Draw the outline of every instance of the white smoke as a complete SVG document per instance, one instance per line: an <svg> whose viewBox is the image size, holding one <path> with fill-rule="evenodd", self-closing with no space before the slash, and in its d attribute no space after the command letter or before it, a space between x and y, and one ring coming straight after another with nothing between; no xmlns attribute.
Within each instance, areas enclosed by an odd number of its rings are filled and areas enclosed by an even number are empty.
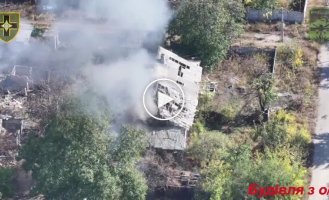
<svg viewBox="0 0 329 200"><path fill-rule="evenodd" d="M152 74L151 69L155 62L155 56L150 54L145 48L145 44L152 47L156 47L161 41L162 37L151 37L164 35L166 27L170 17L170 13L166 0L127 0L123 1L111 0L99 0L95 1L85 0L81 0L79 7L80 11L85 14L80 21L76 22L75 33L71 41L77 49L72 56L81 59L81 57L87 57L89 61L95 56L94 54L100 55L103 63L99 65L95 65L90 61L84 69L84 74L95 91L102 95L106 96L116 120L119 124L124 123L128 120L142 119L146 116L143 109L142 98L143 92L146 86L152 80ZM93 27L86 25L85 19L92 19L96 23L99 18L103 21ZM64 29L72 29L72 27L61 27L60 21L58 25L59 30Z"/></svg>
<svg viewBox="0 0 329 200"><path fill-rule="evenodd" d="M153 49L160 44L165 32L171 13L166 0L92 0L67 0L56 1L57 7L63 9L53 26L53 31L58 32L61 43L61 49L53 51L40 43L35 41L27 46L18 49L15 45L0 47L0 57L6 57L6 62L2 62L1 65L8 66L14 64L30 65L35 68L49 68L58 76L68 77L83 74L83 80L77 80L74 86L78 94L87 86L100 95L105 96L108 101L115 119L120 124L132 120L144 119L145 113L142 102L143 91L152 78L152 68L155 62L155 56L150 53L149 49ZM72 5L76 6L74 11L68 11ZM5 56L5 51L10 54Z"/></svg>
<svg viewBox="0 0 329 200"><path fill-rule="evenodd" d="M87 0L83 0L80 5L80 8L83 10L87 17L96 18L103 18L108 20L111 24L116 26L114 28L128 29L134 31L138 30L153 31L157 31L162 30L166 27L168 20L170 16L166 0L123 0L119 1L115 0L99 0L95 1Z"/></svg>

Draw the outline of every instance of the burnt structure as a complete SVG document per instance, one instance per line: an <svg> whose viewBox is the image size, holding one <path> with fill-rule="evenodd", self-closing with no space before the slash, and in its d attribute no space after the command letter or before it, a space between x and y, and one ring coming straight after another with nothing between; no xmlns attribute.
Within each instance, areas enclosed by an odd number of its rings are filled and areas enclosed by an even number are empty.
<svg viewBox="0 0 329 200"><path fill-rule="evenodd" d="M195 114L197 110L199 91L201 82L202 70L199 61L190 61L185 59L166 49L159 47L157 58L158 62L155 67L155 78L166 78L175 81L182 89L184 93L184 100L185 102L181 112L175 117L169 120L165 127L160 130L159 129L150 131L150 143L152 147L167 150L184 150L186 147L187 132L193 124ZM182 97L179 95L180 91L177 91L177 88L173 88L172 86L160 83L157 87L157 91L165 94L169 94L170 97L178 99ZM159 109L159 114L163 119L170 118L172 113L182 108L177 104L172 103ZM179 102L178 100L173 102Z"/></svg>

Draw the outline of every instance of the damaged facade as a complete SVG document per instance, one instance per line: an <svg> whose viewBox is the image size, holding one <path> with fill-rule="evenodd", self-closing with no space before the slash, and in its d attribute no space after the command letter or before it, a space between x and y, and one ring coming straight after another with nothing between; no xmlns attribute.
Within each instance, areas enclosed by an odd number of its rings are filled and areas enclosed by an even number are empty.
<svg viewBox="0 0 329 200"><path fill-rule="evenodd" d="M33 83L32 78L32 69L31 67L16 65L12 68L10 75L9 73L0 83L0 90L4 93L9 93L7 94L14 93L18 93L23 94L26 96L28 91L30 90L30 85L34 84Z"/></svg>
<svg viewBox="0 0 329 200"><path fill-rule="evenodd" d="M16 159L15 161L16 154L17 156L18 149L21 143L21 137L23 132L24 126L24 122L23 118L25 114L25 109L22 102L26 101L26 97L13 97L9 94L6 95L1 97L0 102L0 166L6 166L15 165Z"/></svg>
<svg viewBox="0 0 329 200"><path fill-rule="evenodd" d="M25 66L19 65L15 65L9 70L5 70L8 72L5 74L1 74L0 81L0 166L14 166L16 162L15 158L18 152L19 147L21 144L21 138L23 135L23 130L27 130L25 126L26 122L30 127L31 121L27 117L27 107L26 107L28 96L27 98L28 92L32 92L33 82L33 78L32 67Z"/></svg>
<svg viewBox="0 0 329 200"><path fill-rule="evenodd" d="M184 93L184 100L185 102L181 112L175 117L169 120L170 125L161 130L152 130L150 143L152 147L169 150L184 150L186 147L187 132L193 124L195 114L197 110L199 92L202 74L202 68L199 61L189 61L161 47L159 47L157 58L158 62L155 67L155 76L158 78L166 78L175 81L182 89ZM175 99L181 97L177 94L181 93L167 84L157 85L157 90L163 93L168 94ZM176 105L172 105L159 109L159 114L164 118L168 118L172 116L172 112L179 110L181 105Z"/></svg>

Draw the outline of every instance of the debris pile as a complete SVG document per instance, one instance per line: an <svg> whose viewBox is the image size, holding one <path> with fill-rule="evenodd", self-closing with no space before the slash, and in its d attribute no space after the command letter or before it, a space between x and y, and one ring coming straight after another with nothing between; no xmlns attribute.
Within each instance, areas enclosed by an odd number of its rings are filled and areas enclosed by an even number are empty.
<svg viewBox="0 0 329 200"><path fill-rule="evenodd" d="M33 85L32 76L32 68L30 67L15 65L12 69L9 74L2 75L0 79L0 166L16 166L17 162L15 158L16 158L19 148L21 144L21 139L23 132L25 121L28 121L27 116L27 96L29 91L31 91L30 85Z"/></svg>

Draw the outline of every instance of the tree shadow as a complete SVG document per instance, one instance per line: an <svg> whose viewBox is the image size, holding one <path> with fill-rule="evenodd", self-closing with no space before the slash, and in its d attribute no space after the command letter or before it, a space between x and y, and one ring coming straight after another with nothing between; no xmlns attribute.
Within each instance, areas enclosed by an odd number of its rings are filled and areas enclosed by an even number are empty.
<svg viewBox="0 0 329 200"><path fill-rule="evenodd" d="M328 63L328 67L319 67L317 70L318 78L319 82L318 83L320 88L327 89L329 88L329 60Z"/></svg>
<svg viewBox="0 0 329 200"><path fill-rule="evenodd" d="M313 166L311 166L315 168L322 167L329 168L329 133L320 133L322 134L315 135L313 138L313 161Z"/></svg>

